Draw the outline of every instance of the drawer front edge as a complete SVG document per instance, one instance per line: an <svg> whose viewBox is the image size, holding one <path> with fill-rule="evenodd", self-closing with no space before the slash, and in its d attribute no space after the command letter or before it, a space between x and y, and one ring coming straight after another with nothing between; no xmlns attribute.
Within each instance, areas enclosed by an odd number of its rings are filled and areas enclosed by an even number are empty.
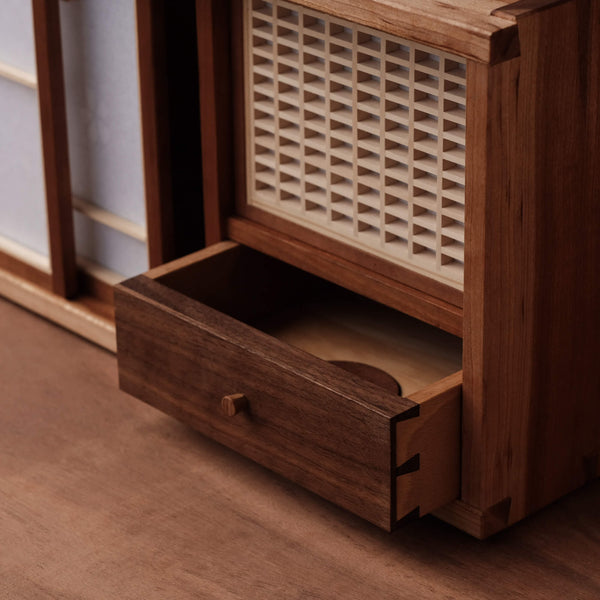
<svg viewBox="0 0 600 600"><path fill-rule="evenodd" d="M396 426L396 509L399 516L409 513L420 516L430 513L460 497L462 370L408 396L419 405L419 417L398 422Z"/></svg>

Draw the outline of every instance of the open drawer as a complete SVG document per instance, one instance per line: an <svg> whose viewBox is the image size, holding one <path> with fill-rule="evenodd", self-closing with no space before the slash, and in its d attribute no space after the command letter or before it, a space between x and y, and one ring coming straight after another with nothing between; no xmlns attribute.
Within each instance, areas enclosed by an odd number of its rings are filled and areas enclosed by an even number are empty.
<svg viewBox="0 0 600 600"><path fill-rule="evenodd" d="M117 285L115 296L120 387L125 391L194 427L203 433L381 527L389 531L407 515L425 514L459 497L460 446L461 340L343 289L289 265L233 242L223 242ZM380 367L395 377L404 388L404 398L328 361L357 361Z"/></svg>

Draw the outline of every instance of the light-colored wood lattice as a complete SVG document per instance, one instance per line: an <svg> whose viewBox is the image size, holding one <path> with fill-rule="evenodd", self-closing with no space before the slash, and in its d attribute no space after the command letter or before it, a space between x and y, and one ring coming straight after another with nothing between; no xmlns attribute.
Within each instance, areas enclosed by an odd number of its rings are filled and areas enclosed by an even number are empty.
<svg viewBox="0 0 600 600"><path fill-rule="evenodd" d="M249 204L456 286L462 287L464 244L465 86L465 59L281 0L246 0L245 21Z"/></svg>

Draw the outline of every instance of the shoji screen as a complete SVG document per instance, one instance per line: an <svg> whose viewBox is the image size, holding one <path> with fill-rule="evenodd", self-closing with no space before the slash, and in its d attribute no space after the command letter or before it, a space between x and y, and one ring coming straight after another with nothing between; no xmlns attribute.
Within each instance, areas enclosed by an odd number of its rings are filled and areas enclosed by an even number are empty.
<svg viewBox="0 0 600 600"><path fill-rule="evenodd" d="M248 0L245 4L247 91L248 154L249 204L425 275L461 290L463 281L465 177L466 61L461 57L281 0Z"/></svg>
<svg viewBox="0 0 600 600"><path fill-rule="evenodd" d="M1 0L0 5L0 113L2 117L0 121L0 250L16 257L49 273L49 258L44 179L37 87L36 65L31 2L23 0Z"/></svg>
<svg viewBox="0 0 600 600"><path fill-rule="evenodd" d="M72 192L74 197L76 246L80 262L95 274L102 276L98 266L113 272L113 278L140 273L148 268L146 237L144 192L137 62L135 10L135 0L102 0L102 2L61 2L61 29L63 48Z"/></svg>

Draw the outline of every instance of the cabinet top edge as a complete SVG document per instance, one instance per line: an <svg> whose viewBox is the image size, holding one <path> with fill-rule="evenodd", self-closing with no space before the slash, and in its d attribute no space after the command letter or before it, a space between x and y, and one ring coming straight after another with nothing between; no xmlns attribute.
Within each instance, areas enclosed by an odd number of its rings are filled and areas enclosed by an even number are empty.
<svg viewBox="0 0 600 600"><path fill-rule="evenodd" d="M326 13L335 17L352 21L384 32L428 45L455 54L464 58L486 63L500 62L518 56L518 40L516 18L527 10L526 4L535 4L533 11L540 10L539 5L552 4L562 0L524 0L516 4L522 5L515 15L510 10L512 4L499 0L360 0L292 0L294 4Z"/></svg>
<svg viewBox="0 0 600 600"><path fill-rule="evenodd" d="M532 15L547 9L560 5L573 0L517 0L513 2L506 4L495 9L491 13L492 16L500 17L516 23L522 17Z"/></svg>

